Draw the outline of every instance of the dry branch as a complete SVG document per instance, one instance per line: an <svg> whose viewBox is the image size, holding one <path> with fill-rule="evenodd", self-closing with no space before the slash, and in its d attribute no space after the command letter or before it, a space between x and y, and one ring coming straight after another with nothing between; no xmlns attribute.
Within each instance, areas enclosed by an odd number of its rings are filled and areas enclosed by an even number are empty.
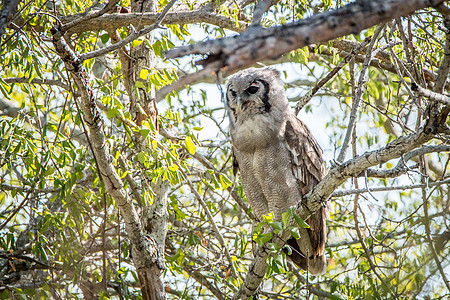
<svg viewBox="0 0 450 300"><path fill-rule="evenodd" d="M158 17L159 13L118 13L102 15L102 16L90 19L91 14L96 12L91 12L86 15L84 20L80 22L75 26L71 27L68 31L69 34L82 33L82 32L103 30L111 32L116 30L122 27L132 25L137 28L140 26L148 26L154 24ZM247 26L245 22L239 21L237 23L233 20L220 15L201 9L194 11L184 11L168 13L165 18L162 24L180 24L178 25L191 24L206 23L238 32L245 30ZM59 18L62 24L68 24L82 17L81 13ZM45 28L34 25L33 29L38 32L42 32ZM16 26L20 26L26 22L22 19L15 22Z"/></svg>
<svg viewBox="0 0 450 300"><path fill-rule="evenodd" d="M357 194L377 192L382 192L397 191L401 190L402 191L409 190L413 189L426 188L450 184L450 179L441 181L424 184L414 184L408 185L392 186L384 187L364 188L357 189L341 190L337 191L332 194L332 197L340 197Z"/></svg>
<svg viewBox="0 0 450 300"><path fill-rule="evenodd" d="M167 54L168 58L180 57L191 54L210 54L204 62L206 69L211 64L220 62L215 71L223 70L229 73L235 70L249 66L258 61L269 59L276 59L292 50L306 46L310 44L328 41L341 36L358 33L362 30L392 19L408 15L419 9L432 6L436 6L444 2L443 0L408 0L404 1L396 0L385 1L378 0L374 1L360 1L354 2L339 9L318 14L306 19L291 23L266 29L258 27L251 27L240 35L198 43L169 50Z"/></svg>
<svg viewBox="0 0 450 300"><path fill-rule="evenodd" d="M140 219L130 197L125 190L119 175L113 166L103 130L103 122L101 114L96 104L87 73L80 59L65 41L59 28L55 27L51 29L53 37L52 41L56 52L64 62L66 69L71 75L81 94L81 101L80 105L83 115L84 120L88 127L89 131L90 142L92 146L94 157L98 167L100 175L106 190L117 203L125 223L125 227L132 246L133 260L136 268L139 274L143 272L151 274L151 278L159 278L161 270L165 266L160 266L160 255L157 242L152 237L145 235L142 229ZM141 291L147 295L157 292L153 285L153 281L140 282L141 286Z"/></svg>
<svg viewBox="0 0 450 300"><path fill-rule="evenodd" d="M0 40L5 31L6 26L9 21L10 17L16 12L17 8L21 1L22 0L5 0L7 1L3 1L3 6L0 12Z"/></svg>

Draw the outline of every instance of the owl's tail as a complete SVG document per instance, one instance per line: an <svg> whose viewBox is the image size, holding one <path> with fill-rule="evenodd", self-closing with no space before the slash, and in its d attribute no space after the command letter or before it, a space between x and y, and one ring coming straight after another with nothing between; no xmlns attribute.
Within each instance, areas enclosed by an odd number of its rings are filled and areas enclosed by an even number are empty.
<svg viewBox="0 0 450 300"><path fill-rule="evenodd" d="M327 260L325 254L319 255L314 255L309 257L309 260L306 255L302 253L298 245L297 240L290 238L287 243L291 248L291 254L287 256L299 267L304 270L308 270L311 274L316 275L320 275L326 272L327 265ZM286 255L288 250L285 250Z"/></svg>
<svg viewBox="0 0 450 300"><path fill-rule="evenodd" d="M322 274L326 271L327 261L325 254L326 232L326 223L327 213L326 208L320 208L317 212L310 217L306 222L311 226L308 229L300 228L300 239L298 240L291 238L287 241L287 245L292 249L291 253L289 257L296 265L305 270L309 270L310 273L316 275Z"/></svg>

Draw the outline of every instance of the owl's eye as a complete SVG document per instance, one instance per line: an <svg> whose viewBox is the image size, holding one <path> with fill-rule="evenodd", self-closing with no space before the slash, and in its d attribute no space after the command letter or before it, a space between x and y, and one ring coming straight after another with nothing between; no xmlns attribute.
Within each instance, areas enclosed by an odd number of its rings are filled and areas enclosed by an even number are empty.
<svg viewBox="0 0 450 300"><path fill-rule="evenodd" d="M235 98L237 95L236 91L232 90L231 91L232 98L233 96Z"/></svg>
<svg viewBox="0 0 450 300"><path fill-rule="evenodd" d="M259 89L259 85L256 83L252 83L249 88L248 87L246 91L250 94L255 94Z"/></svg>

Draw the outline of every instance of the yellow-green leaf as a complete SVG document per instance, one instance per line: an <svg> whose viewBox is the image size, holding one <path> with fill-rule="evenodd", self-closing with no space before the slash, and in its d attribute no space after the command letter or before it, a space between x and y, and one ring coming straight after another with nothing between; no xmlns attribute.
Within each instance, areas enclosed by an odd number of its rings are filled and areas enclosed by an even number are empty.
<svg viewBox="0 0 450 300"><path fill-rule="evenodd" d="M196 147L193 142L192 138L189 136L188 135L185 139L185 144L188 151L191 155L194 155L196 151Z"/></svg>
<svg viewBox="0 0 450 300"><path fill-rule="evenodd" d="M149 71L146 69L142 69L140 72L140 78L145 80L145 78L146 80L149 74Z"/></svg>
<svg viewBox="0 0 450 300"><path fill-rule="evenodd" d="M132 43L132 46L135 47L139 46L143 41L144 40L140 40L138 39L136 41L135 39Z"/></svg>
<svg viewBox="0 0 450 300"><path fill-rule="evenodd" d="M232 182L223 174L221 174L220 177L220 183L223 190L227 189L227 188L232 185L231 184Z"/></svg>

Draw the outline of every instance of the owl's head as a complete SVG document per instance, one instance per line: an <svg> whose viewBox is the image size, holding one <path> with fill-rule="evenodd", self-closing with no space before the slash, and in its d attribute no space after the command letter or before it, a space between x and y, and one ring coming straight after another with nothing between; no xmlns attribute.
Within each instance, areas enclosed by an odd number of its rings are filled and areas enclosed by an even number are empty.
<svg viewBox="0 0 450 300"><path fill-rule="evenodd" d="M283 82L280 79L280 74L277 70L270 68L259 69L255 68L250 68L241 71L235 74L229 79L227 85L226 104L231 118L237 120L242 115L247 115L271 113L274 110L281 112L285 111L289 106L285 95Z"/></svg>

